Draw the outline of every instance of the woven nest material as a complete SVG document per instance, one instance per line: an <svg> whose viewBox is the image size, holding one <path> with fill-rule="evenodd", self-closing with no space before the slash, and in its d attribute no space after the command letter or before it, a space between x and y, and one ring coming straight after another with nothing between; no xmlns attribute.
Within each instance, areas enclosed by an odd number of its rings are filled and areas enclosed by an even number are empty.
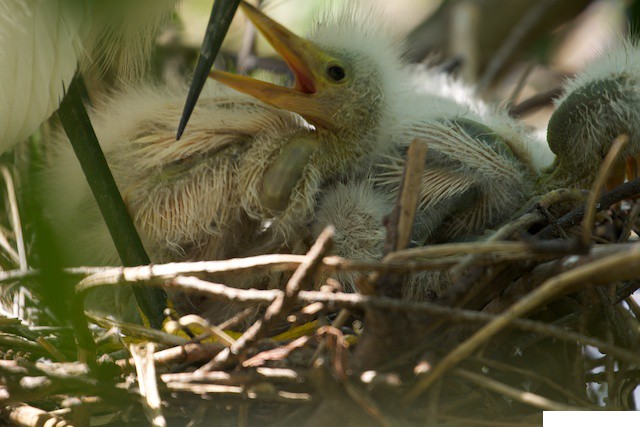
<svg viewBox="0 0 640 427"><path fill-rule="evenodd" d="M123 423L165 425L253 425L530 425L541 424L541 410L632 409L633 393L639 382L640 307L630 296L638 287L640 248L636 233L640 206L630 199L640 193L640 180L632 180L600 196L594 193L586 201L576 202L576 191L559 190L548 194L482 242L444 244L394 251L378 263L365 264L326 255L332 239L332 229L324 231L307 255L264 255L246 259L122 268L84 268L62 271L60 275L83 294L98 286L160 286L203 295L239 308L221 325L211 325L194 314L168 322L169 333L89 315L90 327L83 316L71 315L67 326L50 326L50 307L38 306L23 292L20 308L29 312L30 325L8 318L2 319L0 375L3 419L23 425L119 425ZM203 279L209 273L273 269L293 272L284 290L242 290ZM409 274L424 271L445 271L453 284L433 302L412 302L395 298ZM360 293L343 293L326 286L317 291L309 290L318 274L346 270L361 272ZM0 282L33 288L33 283L55 283L45 270L0 272ZM394 248L408 226L395 216L389 222L389 248ZM410 202L411 183L406 181L396 209ZM79 313L80 299L69 306Z"/></svg>

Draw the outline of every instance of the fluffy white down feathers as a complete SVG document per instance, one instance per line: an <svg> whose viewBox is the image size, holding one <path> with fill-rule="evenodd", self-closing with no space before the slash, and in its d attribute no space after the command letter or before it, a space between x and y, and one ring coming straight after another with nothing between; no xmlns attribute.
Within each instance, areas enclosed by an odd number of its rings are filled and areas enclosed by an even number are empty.
<svg viewBox="0 0 640 427"><path fill-rule="evenodd" d="M102 72L109 70L122 79L129 80L143 73L158 28L169 18L180 0L112 0L108 1L92 0L3 0L0 4L0 97L3 101L0 105L0 153L28 137L56 110L78 66L82 69L94 68Z"/></svg>

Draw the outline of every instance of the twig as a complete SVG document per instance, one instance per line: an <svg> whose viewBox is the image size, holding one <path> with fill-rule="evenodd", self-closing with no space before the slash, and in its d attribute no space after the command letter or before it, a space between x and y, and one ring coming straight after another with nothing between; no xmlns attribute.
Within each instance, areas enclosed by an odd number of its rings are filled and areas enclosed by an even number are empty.
<svg viewBox="0 0 640 427"><path fill-rule="evenodd" d="M568 411L573 411L580 410L581 408L559 403L530 392L525 392L497 381L485 376L477 374L461 368L458 368L453 371L455 375L475 384L493 391L503 396L509 397L521 403L545 410Z"/></svg>
<svg viewBox="0 0 640 427"><path fill-rule="evenodd" d="M327 227L320 235L307 254L305 262L301 264L289 280L283 293L279 293L267 309L263 317L254 323L232 346L227 348L219 354L210 362L200 368L200 372L205 372L227 363L237 357L260 338L281 318L286 315L287 310L296 304L298 295L301 289L311 283L323 257L330 248L334 231L333 227Z"/></svg>
<svg viewBox="0 0 640 427"><path fill-rule="evenodd" d="M535 253L559 253L559 248L543 242L477 242L473 243L451 243L401 250L389 255L384 263L379 262L369 263L353 261L336 256L325 256L319 268L323 271L335 272L342 271L378 272L383 273L406 273L430 270L442 270L458 263L461 258L453 258L475 254L494 254L490 260L478 261L480 263L529 259ZM163 282L167 279L190 274L254 271L286 271L295 270L304 261L305 255L271 254L252 257L215 261L173 263L132 267L77 267L64 269L63 272L70 277L86 276L76 287L77 292L85 292L96 286L143 282L157 280ZM0 271L0 283L4 283L19 280L40 278L40 271L36 269L24 271L20 270ZM526 214L527 222L536 215Z"/></svg>
<svg viewBox="0 0 640 427"><path fill-rule="evenodd" d="M338 329L338 330L343 327L350 315L350 311L343 308L338 314L331 324L332 327ZM324 352L326 344L326 340L321 341L313 355L309 361L309 366L313 365L316 359Z"/></svg>
<svg viewBox="0 0 640 427"><path fill-rule="evenodd" d="M166 382L167 389L174 392L186 392L195 394L206 395L208 399L213 399L220 400L225 398L254 400L257 401L287 403L296 403L300 404L311 403L313 400L311 395L307 393L298 393L282 391L253 390L245 391L245 387L237 386L229 386L209 384L198 384L175 382Z"/></svg>
<svg viewBox="0 0 640 427"><path fill-rule="evenodd" d="M9 241L5 235L5 229L0 226L0 246L6 253L10 260L19 265L20 265L20 257L18 253L14 250Z"/></svg>
<svg viewBox="0 0 640 427"><path fill-rule="evenodd" d="M536 62L528 62L524 71L520 75L510 95L506 102L506 107L510 108L521 94L526 85L528 79L536 66Z"/></svg>
<svg viewBox="0 0 640 427"><path fill-rule="evenodd" d="M0 413L10 421L13 425L23 427L36 427L40 426L55 427L71 427L71 425L66 421L43 410L24 404L14 404L0 409Z"/></svg>
<svg viewBox="0 0 640 427"><path fill-rule="evenodd" d="M600 197L600 195L613 166L618 158L621 151L629 141L629 137L625 134L621 134L615 138L598 171L596 178L593 183L586 206L585 214L582 223L582 244L586 246L591 243L592 234L591 232L594 222L596 211L598 210L597 201Z"/></svg>
<svg viewBox="0 0 640 427"><path fill-rule="evenodd" d="M537 307L556 297L565 293L570 289L583 281L594 284L604 282L609 284L613 281L636 277L640 274L640 246L635 245L627 252L612 255L595 261L589 264L560 274L548 280L538 289L515 304L508 310L485 326L449 353L434 368L428 375L419 380L417 384L407 393L406 400L410 402L414 400L446 372L472 353L481 345L506 327L515 319L525 315Z"/></svg>
<svg viewBox="0 0 640 427"><path fill-rule="evenodd" d="M640 214L640 202L634 202L631 210L626 218L618 240L619 243L628 241L634 226Z"/></svg>
<svg viewBox="0 0 640 427"><path fill-rule="evenodd" d="M477 356L473 359L477 359L480 364L488 366L488 367L510 372L524 377L528 377L536 381L540 381L558 393L562 394L570 401L579 402L583 407L595 410L599 409L598 407L569 391L566 384L561 385L544 376L541 376L539 373L519 368L515 366L495 360Z"/></svg>
<svg viewBox="0 0 640 427"><path fill-rule="evenodd" d="M148 419L151 425L155 427L164 427L168 424L162 413L161 402L157 386L155 365L153 355L155 351L155 345L152 343L148 343L139 346L133 345L130 346L130 351L135 364L139 388L143 399L143 405Z"/></svg>
<svg viewBox="0 0 640 427"><path fill-rule="evenodd" d="M261 381L274 382L280 382L296 384L302 383L307 380L304 372L295 370L283 368L258 367L254 370L250 369L244 369L240 371L229 372L219 371L213 371L201 373L189 372L174 373L162 374L160 377L162 381L167 382L200 383L206 383L222 385L240 385L250 383L256 383Z"/></svg>
<svg viewBox="0 0 640 427"><path fill-rule="evenodd" d="M0 170L3 176L7 190L7 194L9 201L12 226L13 226L19 260L20 270L27 270L28 268L25 245L24 242L20 217L16 195L12 177L8 169L4 166L0 166Z"/></svg>
<svg viewBox="0 0 640 427"><path fill-rule="evenodd" d="M218 329L219 328L223 330L230 329L234 327L248 318L255 313L255 309L252 307L250 307L234 315L230 318L223 322L218 325Z"/></svg>
<svg viewBox="0 0 640 427"><path fill-rule="evenodd" d="M0 348L4 348L11 349L17 351L21 350L33 353L38 356L47 356L49 355L42 346L37 343L26 338L21 336L0 332Z"/></svg>
<svg viewBox="0 0 640 427"><path fill-rule="evenodd" d="M428 145L424 142L418 139L414 139L408 149L402 180L400 184L398 202L389 220L389 224L385 246L385 252L389 253L406 248L409 244L421 191L421 183L422 173L424 169L428 149Z"/></svg>
<svg viewBox="0 0 640 427"><path fill-rule="evenodd" d="M466 298L465 295L471 295L471 288L475 288L478 281L473 278L463 281L459 279L465 271L473 265L479 266L479 254L472 251L469 251L467 256L454 266L450 268L448 273L451 278L456 281L453 286L441 293L439 300L443 305L454 306ZM541 214L538 212L527 213L503 226L497 231L485 242L479 242L479 244L487 248L495 244L500 245L510 242L500 242L504 240L511 238L513 234L520 230L527 228L541 219ZM531 254L527 257L531 258Z"/></svg>
<svg viewBox="0 0 640 427"><path fill-rule="evenodd" d="M626 199L629 199L640 195L640 178L627 182L604 194L598 201L596 205L599 210L603 210L608 208L614 204ZM585 213L585 207L580 207L568 213L557 220L557 226L566 230L578 224L582 219ZM548 239L554 236L555 231L553 226L549 225L534 235L539 239Z"/></svg>
<svg viewBox="0 0 640 427"><path fill-rule="evenodd" d="M527 13L525 13L516 25L512 29L499 48L489 62L484 73L477 86L477 93L484 91L493 81L495 77L509 58L515 51L525 37L535 26L549 9L552 6L558 1L556 0L542 0L535 3Z"/></svg>
<svg viewBox="0 0 640 427"><path fill-rule="evenodd" d="M557 87L548 91L537 94L510 108L508 112L513 117L521 117L533 110L536 110L552 103L553 99L559 97L563 91L561 87Z"/></svg>
<svg viewBox="0 0 640 427"><path fill-rule="evenodd" d="M420 313L447 318L451 321L480 322L490 322L497 319L495 315L471 310L454 309L436 304L424 302L413 302L384 297L367 296L356 294L309 291L301 291L296 298L297 302L301 304L310 304L316 302L322 302L328 309L345 308L351 310L363 311L367 309ZM185 277L183 281L179 282L183 291L197 291L207 294L211 299L248 304L268 304L284 296L283 290L247 290L234 288L219 284L212 283L192 277ZM638 356L621 348L610 346L596 339L577 334L537 322L524 319L513 319L510 325L516 327L570 341L576 341L595 346L605 351L610 352L622 360L626 360L632 363L638 363ZM618 255L627 255L638 248L638 244L619 245L611 245L617 252L613 253L602 251L601 258L597 258L589 265L607 260ZM605 274L599 278L604 283L617 280L617 277L610 277ZM159 332L139 327L138 333ZM619 273L633 276L633 272L627 269ZM172 339L183 342L183 338L167 335ZM566 273L577 271L578 267Z"/></svg>
<svg viewBox="0 0 640 427"><path fill-rule="evenodd" d="M153 354L154 360L156 364L165 364L174 363L189 364L211 359L225 347L218 343L188 343L186 344L159 351ZM125 369L134 365L134 359L122 359L115 362L120 368Z"/></svg>
<svg viewBox="0 0 640 427"><path fill-rule="evenodd" d="M41 336L36 339L36 342L39 344L48 352L59 362L65 362L66 358L63 354L44 338L44 337Z"/></svg>

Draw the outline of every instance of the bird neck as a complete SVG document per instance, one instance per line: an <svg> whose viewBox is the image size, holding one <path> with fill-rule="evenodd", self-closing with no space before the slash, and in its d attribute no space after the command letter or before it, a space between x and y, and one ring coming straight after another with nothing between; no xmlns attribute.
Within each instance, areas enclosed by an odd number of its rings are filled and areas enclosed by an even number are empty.
<svg viewBox="0 0 640 427"><path fill-rule="evenodd" d="M329 179L333 177L348 174L360 168L374 149L375 137L374 132L370 130L359 132L355 132L350 130L330 131L323 129L316 129L316 135L318 142L318 148L317 152L310 160L312 164L325 179Z"/></svg>

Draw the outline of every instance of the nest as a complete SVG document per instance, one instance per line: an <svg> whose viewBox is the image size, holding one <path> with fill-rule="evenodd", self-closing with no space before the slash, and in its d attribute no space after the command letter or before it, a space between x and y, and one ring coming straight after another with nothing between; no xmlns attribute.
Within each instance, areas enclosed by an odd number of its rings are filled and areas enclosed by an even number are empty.
<svg viewBox="0 0 640 427"><path fill-rule="evenodd" d="M0 273L1 284L23 287L15 304L29 324L10 318L0 318L0 384L1 418L19 425L119 425L123 423L163 425L365 425L540 425L543 410L633 409L633 392L639 384L640 307L630 296L639 286L640 247L635 242L640 205L630 200L640 193L640 179L629 181L602 195L600 191L613 163L606 160L588 198L573 190L558 190L545 195L482 241L406 249L417 202L417 190L426 148L416 140L409 153L401 193L388 224L387 256L378 263L363 263L328 255L333 231L326 228L306 255L271 254L241 259L133 267L52 269L44 261L40 270L13 268ZM223 324L213 325L196 315L174 317L164 324L169 333L137 325L123 324L82 311L82 297L96 287L129 285L161 287L204 296L238 308ZM452 284L432 302L413 302L398 298L408 276L422 271L444 271ZM245 290L205 280L213 273L241 273L286 271L290 277L283 290ZM359 293L342 293L330 279L318 290L312 290L317 277L339 271L360 272ZM76 289L58 308L43 289ZM65 312L66 323L56 325L51 322ZM608 158L615 158L620 145L616 143ZM7 251L7 263L18 256Z"/></svg>

